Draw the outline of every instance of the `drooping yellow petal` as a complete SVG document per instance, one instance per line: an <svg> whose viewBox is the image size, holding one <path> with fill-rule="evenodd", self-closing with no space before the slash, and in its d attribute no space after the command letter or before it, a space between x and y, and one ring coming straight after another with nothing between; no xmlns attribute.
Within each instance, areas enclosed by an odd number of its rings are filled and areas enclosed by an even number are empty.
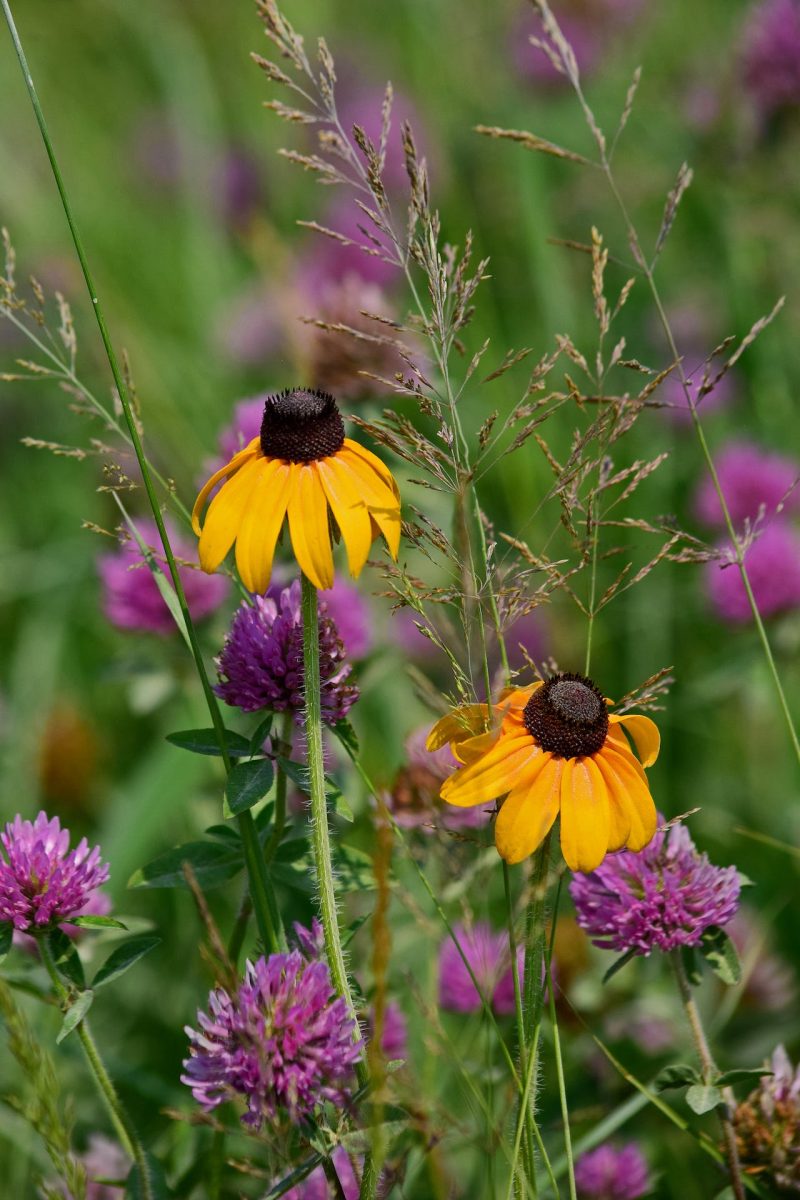
<svg viewBox="0 0 800 1200"><path fill-rule="evenodd" d="M543 752L535 745L528 734L499 741L482 758L456 771L442 786L441 797L445 802L461 807L469 807L495 799L508 793L535 768L536 760Z"/></svg>
<svg viewBox="0 0 800 1200"><path fill-rule="evenodd" d="M488 706L484 704L471 704L454 709L435 723L428 735L425 748L431 752L439 749L448 743L454 743L466 740L485 730L488 719Z"/></svg>
<svg viewBox="0 0 800 1200"><path fill-rule="evenodd" d="M644 767L650 767L657 759L660 748L660 734L655 722L646 716L639 714L624 714L620 716L610 716L610 722L621 724L634 741L641 762Z"/></svg>
<svg viewBox="0 0 800 1200"><path fill-rule="evenodd" d="M633 803L626 797L613 790L607 784L609 822L608 853L615 852L626 846L630 838L633 815ZM599 763L596 769L600 770Z"/></svg>
<svg viewBox="0 0 800 1200"><path fill-rule="evenodd" d="M394 491L395 495L399 500L399 491L395 480L389 469L378 456L362 445L352 439L344 438L344 447L362 459L376 471L387 485Z"/></svg>
<svg viewBox="0 0 800 1200"><path fill-rule="evenodd" d="M358 495L347 474L338 470L336 456L317 462L317 466L327 499L340 530L347 554L349 567L352 575L358 577L368 557L372 539L370 516L362 498Z"/></svg>
<svg viewBox="0 0 800 1200"><path fill-rule="evenodd" d="M371 519L382 534L393 561L397 560L402 527L399 507L391 512L380 510L374 510L370 508Z"/></svg>
<svg viewBox="0 0 800 1200"><path fill-rule="evenodd" d="M370 510L390 512L399 510L399 501L396 489L379 474L364 458L346 449L342 449L335 456L338 468L342 468L352 476L364 502Z"/></svg>
<svg viewBox="0 0 800 1200"><path fill-rule="evenodd" d="M602 774L610 793L621 807L627 807L631 818L631 828L626 844L629 849L636 851L643 849L655 834L657 819L655 805L646 782L635 768L638 764L631 753L626 756L618 753L607 744L594 760Z"/></svg>
<svg viewBox="0 0 800 1200"><path fill-rule="evenodd" d="M551 827L559 811L561 777L563 760L554 759L548 752L542 752L535 761L538 765L536 772L516 785L501 806L496 822L495 839L497 849L502 858L509 864L519 863L532 854L538 847Z"/></svg>
<svg viewBox="0 0 800 1200"><path fill-rule="evenodd" d="M192 513L192 529L199 538L201 531L200 514L207 498L216 485L222 480L232 475L250 459L258 454L260 439L255 437L248 445L234 455L226 465L215 472L204 485L197 497Z"/></svg>
<svg viewBox="0 0 800 1200"><path fill-rule="evenodd" d="M290 465L279 460L259 460L260 472L236 541L236 563L242 580L250 592L263 594L269 585L275 548L286 514L290 490L291 472Z"/></svg>
<svg viewBox="0 0 800 1200"><path fill-rule="evenodd" d="M451 751L456 759L462 764L467 765L476 761L488 751L501 736L500 728L496 728L459 742L451 744Z"/></svg>
<svg viewBox="0 0 800 1200"><path fill-rule="evenodd" d="M574 871L590 872L599 866L606 854L609 842L609 818L607 788L602 776L590 757L565 760L561 784L561 848L567 865Z"/></svg>
<svg viewBox="0 0 800 1200"><path fill-rule="evenodd" d="M502 690L499 697L498 708L504 711L516 711L524 709L533 694L542 687L543 683L539 681L531 685L523 687L507 687Z"/></svg>
<svg viewBox="0 0 800 1200"><path fill-rule="evenodd" d="M200 563L205 572L214 573L230 549L239 532L253 491L258 480L264 459L251 457L238 472L222 486L210 504L200 537L198 550Z"/></svg>
<svg viewBox="0 0 800 1200"><path fill-rule="evenodd" d="M305 464L291 464L292 479L288 507L289 528L293 550L299 566L309 581L320 590L331 588L335 579L329 529L327 500L315 463Z"/></svg>
<svg viewBox="0 0 800 1200"><path fill-rule="evenodd" d="M649 789L649 784L645 770L630 745L620 726L610 726L608 736L603 750L612 750L626 761L630 768L637 773L645 787Z"/></svg>

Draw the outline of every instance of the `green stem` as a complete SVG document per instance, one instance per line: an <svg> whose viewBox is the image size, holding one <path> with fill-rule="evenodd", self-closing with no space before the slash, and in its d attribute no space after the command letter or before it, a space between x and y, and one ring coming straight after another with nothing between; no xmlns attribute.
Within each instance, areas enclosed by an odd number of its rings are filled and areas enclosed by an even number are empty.
<svg viewBox="0 0 800 1200"><path fill-rule="evenodd" d="M345 965L340 933L334 884L323 753L319 658L318 600L315 586L303 574L302 579L302 620L305 699L305 732L308 763L313 849L326 953L335 991L345 999L350 1016L356 1020L356 1013ZM364 1087L368 1081L362 1065L358 1083Z"/></svg>
<svg viewBox="0 0 800 1200"><path fill-rule="evenodd" d="M345 963L338 921L328 818L323 751L320 682L318 604L316 587L302 574L302 615L305 704L305 732L308 763L313 851L326 953L334 989L345 1001L349 1014L355 1022L354 1038L359 1037L359 1028ZM360 1190L360 1200L373 1200L377 1185L377 1172L371 1152L365 1158ZM369 1087L369 1072L363 1055L355 1068L361 1089Z"/></svg>
<svg viewBox="0 0 800 1200"><path fill-rule="evenodd" d="M153 1200L150 1176L144 1149L129 1115L126 1111L104 1064L85 1016L77 1027L76 1031L99 1092L107 1108L117 1136L124 1151L138 1166L145 1200ZM36 939L42 962L46 969L62 1007L66 1009L70 999L70 994L60 977L45 935Z"/></svg>
<svg viewBox="0 0 800 1200"><path fill-rule="evenodd" d="M0 0L68 225L89 295L147 497L163 548L171 580L185 624L190 647L217 739L226 773L230 771L231 764L225 740L224 722L209 680L198 639L189 611L184 589L168 536L149 465L145 454L123 374L118 362L81 237L74 216L32 76L8 0ZM274 950L280 948L276 931L279 926L277 907L262 857L252 814L248 811L239 816L238 823L244 849L259 932L266 946Z"/></svg>
<svg viewBox="0 0 800 1200"><path fill-rule="evenodd" d="M719 1072L714 1060L684 966L680 949L669 954L681 1000L701 1066L703 1082L711 1086ZM745 1200L745 1190L734 1130L730 1114L734 1098L730 1089L723 1089L724 1110L719 1109L719 1116L732 1188L736 1200Z"/></svg>

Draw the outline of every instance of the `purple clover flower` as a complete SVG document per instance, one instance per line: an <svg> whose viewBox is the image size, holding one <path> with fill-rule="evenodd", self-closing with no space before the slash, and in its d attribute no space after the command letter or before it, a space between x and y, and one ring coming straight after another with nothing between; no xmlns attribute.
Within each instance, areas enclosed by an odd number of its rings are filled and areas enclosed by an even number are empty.
<svg viewBox="0 0 800 1200"><path fill-rule="evenodd" d="M216 661L220 683L213 689L225 702L246 712L266 710L304 712L302 627L300 582L296 580L281 592L276 600L272 596L254 597L252 605L243 603L235 614L222 650ZM321 701L323 721L332 725L345 716L359 697L358 687L347 682L352 669L346 661L343 643L332 619L323 613L319 622Z"/></svg>
<svg viewBox="0 0 800 1200"><path fill-rule="evenodd" d="M93 890L108 880L109 866L100 862L100 848L90 850L84 837L73 850L69 850L70 832L62 828L57 817L51 819L41 810L33 823L17 815L12 823L8 823L0 839L5 852L5 860L0 854L0 922L10 922L15 929L42 931L58 925L86 911Z"/></svg>
<svg viewBox="0 0 800 1200"><path fill-rule="evenodd" d="M765 527L745 551L745 563L754 597L763 618L800 608L800 535L788 522L777 519ZM725 542L718 546L724 558L707 562L704 569L706 589L712 605L721 619L732 624L743 624L752 620L752 611L732 549Z"/></svg>
<svg viewBox="0 0 800 1200"><path fill-rule="evenodd" d="M514 1011L514 988L507 937L502 933L495 933L487 923L479 922L469 929L459 923L454 928L454 932L484 996L500 1016ZM461 1013L473 1013L482 1009L481 999L458 949L453 940L449 937L442 942L439 952L439 1003L445 1010ZM522 979L524 952L520 946L518 953L518 970Z"/></svg>
<svg viewBox="0 0 800 1200"><path fill-rule="evenodd" d="M650 1189L647 1164L638 1146L633 1142L620 1147L607 1143L580 1156L575 1164L575 1181L579 1197L583 1200L638 1200L646 1195Z"/></svg>
<svg viewBox="0 0 800 1200"><path fill-rule="evenodd" d="M190 1087L197 1102L207 1111L239 1095L247 1101L243 1123L255 1129L284 1110L295 1123L309 1117L325 1101L345 1103L353 1068L361 1052L362 1041L354 1041L355 1021L348 1016L345 1001L334 993L327 963L307 960L298 949L247 963L243 981L234 997L220 987L209 993L208 1012L197 1012L198 1030L185 1027L190 1040L190 1057L185 1060L182 1081Z"/></svg>
<svg viewBox="0 0 800 1200"><path fill-rule="evenodd" d="M639 852L623 851L608 855L600 867L590 874L574 873L570 888L578 923L599 948L648 956L654 948L666 952L681 946L697 946L707 928L726 925L737 910L741 885L737 869L716 867L696 849L687 828L679 824L666 832L659 831L645 849Z"/></svg>
<svg viewBox="0 0 800 1200"><path fill-rule="evenodd" d="M765 451L756 444L748 442L731 442L724 447L716 458L716 468L721 488L734 525L742 525L747 518L752 522L758 518L762 507L767 516L774 514L782 503L784 507L781 511L788 514L800 510L800 486L793 487L800 479L800 462L781 455ZM724 520L718 495L711 478L705 477L696 492L695 509L698 519L707 525L724 527Z"/></svg>
<svg viewBox="0 0 800 1200"><path fill-rule="evenodd" d="M98 569L103 589L103 607L107 619L119 629L153 633L164 636L178 632L176 625L136 542L130 538L115 553L102 555L98 560ZM228 593L228 581L223 575L207 575L198 569L180 565L179 573L185 592L191 616L195 621L202 620L218 609ZM153 521L143 520L138 523L140 535L147 546L154 548L159 569L168 576L157 529ZM196 548L167 528L176 559L196 561Z"/></svg>
<svg viewBox="0 0 800 1200"><path fill-rule="evenodd" d="M800 105L800 0L765 0L752 9L743 34L741 53L744 84L760 117L766 121L785 110Z"/></svg>

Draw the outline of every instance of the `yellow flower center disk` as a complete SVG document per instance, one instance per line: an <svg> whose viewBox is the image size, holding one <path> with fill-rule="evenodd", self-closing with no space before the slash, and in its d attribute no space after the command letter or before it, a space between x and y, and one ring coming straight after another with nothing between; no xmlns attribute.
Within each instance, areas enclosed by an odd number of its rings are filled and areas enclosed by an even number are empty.
<svg viewBox="0 0 800 1200"><path fill-rule="evenodd" d="M287 389L283 392L267 397L260 433L261 450L266 457L294 463L306 463L320 460L334 455L343 447L345 435L344 425L334 398L326 392L302 389Z"/></svg>
<svg viewBox="0 0 800 1200"><path fill-rule="evenodd" d="M569 673L554 676L532 695L525 707L523 717L525 727L539 745L556 757L569 759L590 756L598 752L605 742L609 726L608 714L604 697L592 681L580 675Z"/></svg>

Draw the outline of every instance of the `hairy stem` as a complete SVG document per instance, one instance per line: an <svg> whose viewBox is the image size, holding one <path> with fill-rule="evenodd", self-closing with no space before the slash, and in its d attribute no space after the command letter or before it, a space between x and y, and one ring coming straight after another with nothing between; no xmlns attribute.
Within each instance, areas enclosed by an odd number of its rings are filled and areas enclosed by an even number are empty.
<svg viewBox="0 0 800 1200"><path fill-rule="evenodd" d="M185 625L191 651L217 738L223 763L227 773L231 765L226 745L224 725L217 701L211 686L156 492L151 470L145 454L126 384L111 339L81 236L78 229L35 86L8 0L0 0L26 86L95 314L96 320L122 409L131 443L137 460L148 501L158 530L171 580ZM248 811L239 816L238 825L244 848L252 896L260 935L269 948L278 949L277 907L261 854L252 814Z"/></svg>
<svg viewBox="0 0 800 1200"><path fill-rule="evenodd" d="M349 1013L355 1022L354 1037L359 1036L357 1018L344 959L335 893L324 767L320 682L318 602L316 587L302 574L302 616L305 705L305 731L308 761L313 853L326 953L334 989L345 1001ZM369 1152L365 1157L360 1192L360 1200L372 1200L377 1186L377 1175L372 1156ZM369 1087L369 1072L363 1056L355 1068L360 1088Z"/></svg>
<svg viewBox="0 0 800 1200"><path fill-rule="evenodd" d="M684 966L680 950L671 952L670 958L683 1007L690 1029L700 1063L704 1083L711 1085L718 1072ZM732 1187L736 1200L745 1200L745 1190L734 1130L730 1114L733 1097L731 1089L723 1089L724 1109L719 1111L726 1157Z"/></svg>
<svg viewBox="0 0 800 1200"><path fill-rule="evenodd" d="M503 860L503 876L509 946L511 957L518 1045L521 1075L525 1081L524 1092L520 1099L520 1114L526 1117L521 1123L525 1133L523 1158L524 1170L531 1184L532 1195L538 1196L531 1133L529 1119L531 1111L528 1099L531 1080L530 1068L534 1065L532 1057L529 1065L522 999L522 991L519 978L517 945L510 882L510 871L507 863ZM519 1149L518 1141L515 1145L515 1164ZM512 1168L512 1186L515 1178L515 1168Z"/></svg>
<svg viewBox="0 0 800 1200"><path fill-rule="evenodd" d="M552 926L549 945L545 958L546 983L552 1032L554 1044L557 1077L564 1136L570 1200L577 1200L572 1143L564 1071L551 965L555 940L556 918L561 891L562 878L560 876L553 908Z"/></svg>

